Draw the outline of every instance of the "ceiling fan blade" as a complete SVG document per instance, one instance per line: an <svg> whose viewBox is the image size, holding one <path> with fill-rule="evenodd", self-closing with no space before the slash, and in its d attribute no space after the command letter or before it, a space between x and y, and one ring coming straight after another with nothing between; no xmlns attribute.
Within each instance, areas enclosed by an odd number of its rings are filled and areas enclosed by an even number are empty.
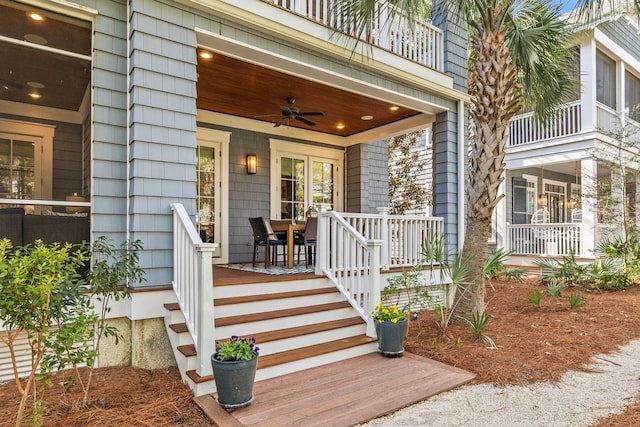
<svg viewBox="0 0 640 427"><path fill-rule="evenodd" d="M282 125L283 123L289 119L288 117L284 117L280 119L274 126L274 127L278 127Z"/></svg>
<svg viewBox="0 0 640 427"><path fill-rule="evenodd" d="M322 116L324 115L323 112L300 112L299 115L306 116Z"/></svg>
<svg viewBox="0 0 640 427"><path fill-rule="evenodd" d="M316 124L316 123L312 121L301 116L297 116L294 118L310 126L315 126Z"/></svg>
<svg viewBox="0 0 640 427"><path fill-rule="evenodd" d="M6 86L8 90L8 87L12 87L18 90L23 88L23 85L9 80L1 79L0 77L0 86Z"/></svg>

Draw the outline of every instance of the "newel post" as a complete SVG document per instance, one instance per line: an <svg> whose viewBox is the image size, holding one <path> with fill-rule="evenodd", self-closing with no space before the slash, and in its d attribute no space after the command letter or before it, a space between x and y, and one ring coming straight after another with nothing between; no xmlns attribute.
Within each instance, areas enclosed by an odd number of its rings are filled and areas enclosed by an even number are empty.
<svg viewBox="0 0 640 427"><path fill-rule="evenodd" d="M198 273L198 292L199 298L197 312L197 340L196 344L197 360L196 373L201 376L212 375L212 369L210 361L210 357L215 351L215 325L213 303L213 280L212 257L213 251L217 248L217 244L205 243L196 245Z"/></svg>
<svg viewBox="0 0 640 427"><path fill-rule="evenodd" d="M328 210L330 205L320 203L315 205L317 208L317 215L318 217L317 228L316 256L315 263L315 275L323 275L323 268L328 265L328 258L327 258L329 251L326 247L329 243L328 232L328 224L329 218L326 213Z"/></svg>
<svg viewBox="0 0 640 427"><path fill-rule="evenodd" d="M390 266L390 247L392 240L390 234L389 219L390 207L378 207L377 210L382 215L381 224L381 233L380 237L383 243L381 249L381 268L385 270L389 270Z"/></svg>
<svg viewBox="0 0 640 427"><path fill-rule="evenodd" d="M381 264L380 260L381 254L381 248L383 244L382 240L368 240L367 244L369 248L370 257L370 277L371 283L369 293L369 300L366 306L368 310L366 314L367 318L367 329L366 334L370 337L376 337L375 325L375 321L371 315L375 308L375 307L379 305L381 300L381 273L380 275Z"/></svg>

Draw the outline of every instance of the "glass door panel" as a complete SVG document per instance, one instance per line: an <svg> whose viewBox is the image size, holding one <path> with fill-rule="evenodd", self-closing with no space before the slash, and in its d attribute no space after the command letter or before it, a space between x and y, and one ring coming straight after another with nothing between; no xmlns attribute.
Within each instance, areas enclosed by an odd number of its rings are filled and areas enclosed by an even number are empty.
<svg viewBox="0 0 640 427"><path fill-rule="evenodd" d="M216 212L219 187L217 184L216 174L219 169L219 155L217 155L218 147L206 145L199 145L197 149L197 162L196 166L197 180L197 198L196 202L197 212L196 220L201 239L205 242L210 243L219 243L220 229L220 222ZM219 249L214 252L214 256L220 256Z"/></svg>
<svg viewBox="0 0 640 427"><path fill-rule="evenodd" d="M281 157L280 162L281 166L280 201L280 219L287 219L304 220L305 214L305 160L296 158L286 157Z"/></svg>
<svg viewBox="0 0 640 427"><path fill-rule="evenodd" d="M36 167L35 145L34 141L26 141L18 139L6 138L0 138L0 198L25 199L34 199L36 195Z"/></svg>
<svg viewBox="0 0 640 427"><path fill-rule="evenodd" d="M311 203L315 208L319 204L325 204L329 205L329 209L334 209L334 170L335 170L333 162L320 160L312 160L312 194Z"/></svg>

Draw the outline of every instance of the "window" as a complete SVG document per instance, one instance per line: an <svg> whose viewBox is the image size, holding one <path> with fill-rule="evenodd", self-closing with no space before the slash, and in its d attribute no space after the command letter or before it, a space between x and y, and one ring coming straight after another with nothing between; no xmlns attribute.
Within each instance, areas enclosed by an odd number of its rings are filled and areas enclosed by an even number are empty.
<svg viewBox="0 0 640 427"><path fill-rule="evenodd" d="M640 79L627 71L625 74L625 112L629 117L637 122L640 122Z"/></svg>
<svg viewBox="0 0 640 427"><path fill-rule="evenodd" d="M512 193L512 224L525 224L530 223L530 219L536 210L537 208L537 177L528 175L523 175L522 178L516 177L512 177L512 184L513 188Z"/></svg>
<svg viewBox="0 0 640 427"><path fill-rule="evenodd" d="M277 172L271 174L271 180L272 186L275 190L275 197L272 197L271 218L304 220L307 211L312 207L317 209L318 205L323 204L329 209L341 209L342 201L339 197L339 189L343 183L339 172L344 160L344 154L342 150L327 149L310 146L306 146L302 150L300 144L271 140L271 170ZM297 154L301 152L306 154Z"/></svg>
<svg viewBox="0 0 640 427"><path fill-rule="evenodd" d="M596 61L596 93L597 101L614 109L616 108L616 65L614 61L600 52L597 52Z"/></svg>

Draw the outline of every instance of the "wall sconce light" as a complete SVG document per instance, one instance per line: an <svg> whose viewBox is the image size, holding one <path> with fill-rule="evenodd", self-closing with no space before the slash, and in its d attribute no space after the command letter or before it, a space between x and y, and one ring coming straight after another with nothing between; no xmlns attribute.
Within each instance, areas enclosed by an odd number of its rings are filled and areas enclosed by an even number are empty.
<svg viewBox="0 0 640 427"><path fill-rule="evenodd" d="M246 159L247 163L247 174L256 174L257 172L257 156L254 154L248 154Z"/></svg>

